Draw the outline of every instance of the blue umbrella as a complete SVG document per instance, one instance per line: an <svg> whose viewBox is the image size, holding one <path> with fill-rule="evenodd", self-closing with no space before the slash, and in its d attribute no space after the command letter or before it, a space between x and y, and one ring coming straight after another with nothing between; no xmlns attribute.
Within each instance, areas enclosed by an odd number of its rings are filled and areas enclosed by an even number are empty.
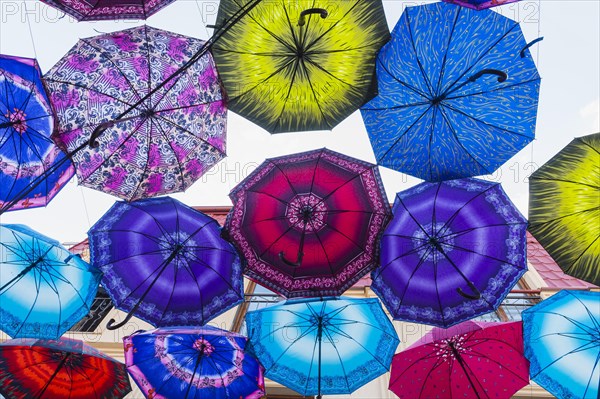
<svg viewBox="0 0 600 399"><path fill-rule="evenodd" d="M78 256L71 254L56 241L46 237L22 225L0 225L0 313L0 329L15 339L26 337L44 339L57 339L88 313L101 279L101 272L85 262Z"/></svg>
<svg viewBox="0 0 600 399"><path fill-rule="evenodd" d="M519 23L490 10L477 11L445 3L434 3L426 5L406 8L392 33L392 40L383 47L377 58L378 96L364 106L361 111L377 160L380 165L430 181L435 181L489 174L493 172L533 139L537 112L540 78L528 48L532 43L526 44Z"/></svg>
<svg viewBox="0 0 600 399"><path fill-rule="evenodd" d="M600 367L600 292L570 291L562 291L523 312L525 356L530 360L530 373L533 380L559 399L595 399L599 397Z"/></svg>
<svg viewBox="0 0 600 399"><path fill-rule="evenodd" d="M266 370L265 377L280 383L304 395L339 394L348 394L387 371L399 341L394 328L376 298L363 299L343 298L307 299L289 300L282 304L247 313L246 323L250 341L259 360Z"/></svg>
<svg viewBox="0 0 600 399"><path fill-rule="evenodd" d="M263 370L256 358L245 351L247 344L247 338L238 334L216 328L206 326L201 328L187 327L167 327L145 332L137 332L124 339L126 365L130 374L147 398L176 399L258 399L264 396L264 385Z"/></svg>
<svg viewBox="0 0 600 399"><path fill-rule="evenodd" d="M9 209L14 210L31 207L45 206L73 175L75 170L66 155L51 141L50 136L54 128L54 116L41 79L41 72L36 60L32 59L0 55L0 188L0 213Z"/></svg>

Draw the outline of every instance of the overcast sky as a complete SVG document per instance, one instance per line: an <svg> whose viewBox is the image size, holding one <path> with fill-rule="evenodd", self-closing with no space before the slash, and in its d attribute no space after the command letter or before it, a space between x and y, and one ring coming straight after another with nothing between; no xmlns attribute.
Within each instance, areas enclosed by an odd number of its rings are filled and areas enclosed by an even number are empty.
<svg viewBox="0 0 600 399"><path fill-rule="evenodd" d="M600 0L527 0L495 9L502 14L520 21L527 41L543 35L545 40L532 48L542 79L536 136L536 140L509 161L492 177L502 183L509 195L523 213L527 215L528 185L526 179L536 166L542 164L574 138L600 131L600 41ZM307 132L272 135L242 118L230 112L228 122L228 157L184 193L172 195L189 205L231 205L227 194L233 187L267 157L325 147L371 162L375 160L360 114L356 112L332 131ZM45 74L79 39L140 25L144 21L78 22L36 0L22 1L0 0L0 53L37 58ZM0 217L2 223L22 223L63 242L76 242L85 238L87 231L114 202L117 198L83 187L78 187L74 178L46 208L9 212ZM151 26L207 40L212 31L205 26L214 22L219 1L178 0L146 21ZM417 184L418 180L387 169L380 168L388 194L391 202L396 192ZM421 4L425 2L383 1L390 30L394 26L406 6Z"/></svg>

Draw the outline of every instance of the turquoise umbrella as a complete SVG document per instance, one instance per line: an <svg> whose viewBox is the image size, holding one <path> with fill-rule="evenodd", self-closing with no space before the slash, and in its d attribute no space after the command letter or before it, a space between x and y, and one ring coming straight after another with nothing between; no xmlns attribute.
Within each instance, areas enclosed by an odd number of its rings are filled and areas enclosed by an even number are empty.
<svg viewBox="0 0 600 399"><path fill-rule="evenodd" d="M358 299L340 297L342 298L307 299L289 300L282 304L247 313L246 324L250 341L254 351L266 371L265 376L306 396L315 395L320 398L322 394L349 394L388 370L399 341L398 337L390 321L376 298Z"/></svg>
<svg viewBox="0 0 600 399"><path fill-rule="evenodd" d="M530 375L533 380L559 399L597 399L600 394L599 388L600 378L600 292L572 291L562 291L523 312L525 356L530 360Z"/></svg>
<svg viewBox="0 0 600 399"><path fill-rule="evenodd" d="M64 248L55 240L46 237L23 225L0 225L0 329L15 338L57 339L88 313L101 279L101 272Z"/></svg>

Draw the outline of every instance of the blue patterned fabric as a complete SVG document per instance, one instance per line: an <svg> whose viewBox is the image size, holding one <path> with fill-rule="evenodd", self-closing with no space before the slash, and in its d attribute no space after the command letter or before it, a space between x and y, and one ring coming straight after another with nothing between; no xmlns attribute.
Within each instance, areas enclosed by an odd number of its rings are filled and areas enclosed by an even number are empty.
<svg viewBox="0 0 600 399"><path fill-rule="evenodd" d="M289 300L282 304L247 313L246 324L251 345L259 360L266 370L265 376L304 395L333 394L345 394L350 393L388 370L399 340L393 327L376 298L356 299L342 297L338 299L309 299Z"/></svg>
<svg viewBox="0 0 600 399"><path fill-rule="evenodd" d="M533 380L559 399L597 399L599 394L600 368L600 292L562 291L523 312L525 355L530 362L530 375Z"/></svg>
<svg viewBox="0 0 600 399"><path fill-rule="evenodd" d="M435 3L406 9L392 32L392 40L383 47L378 56L377 69L379 94L362 108L361 112L377 159L380 165L430 181L435 181L490 174L531 141L534 137L540 79L529 50L522 51L527 45L518 23L490 10L477 11L445 3ZM488 73L477 77L478 73L490 69L507 74L507 79L501 82L500 76Z"/></svg>
<svg viewBox="0 0 600 399"><path fill-rule="evenodd" d="M23 225L0 225L0 329L15 338L57 339L88 313L101 279L101 272L78 257L73 255L57 242L38 233Z"/></svg>

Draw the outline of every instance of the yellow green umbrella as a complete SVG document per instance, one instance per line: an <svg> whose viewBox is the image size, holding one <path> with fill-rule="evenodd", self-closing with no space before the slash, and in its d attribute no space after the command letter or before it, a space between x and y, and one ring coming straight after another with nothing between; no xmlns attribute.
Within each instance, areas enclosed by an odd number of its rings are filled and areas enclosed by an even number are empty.
<svg viewBox="0 0 600 399"><path fill-rule="evenodd" d="M227 93L229 109L245 117L272 133L312 130L330 130L376 94L375 67L376 53L390 37L381 0L263 0L242 19L223 34L212 48L217 67ZM217 20L217 29L249 4L251 0L221 0Z"/></svg>
<svg viewBox="0 0 600 399"><path fill-rule="evenodd" d="M575 139L533 174L530 179L529 230L567 274L600 286L600 132Z"/></svg>

